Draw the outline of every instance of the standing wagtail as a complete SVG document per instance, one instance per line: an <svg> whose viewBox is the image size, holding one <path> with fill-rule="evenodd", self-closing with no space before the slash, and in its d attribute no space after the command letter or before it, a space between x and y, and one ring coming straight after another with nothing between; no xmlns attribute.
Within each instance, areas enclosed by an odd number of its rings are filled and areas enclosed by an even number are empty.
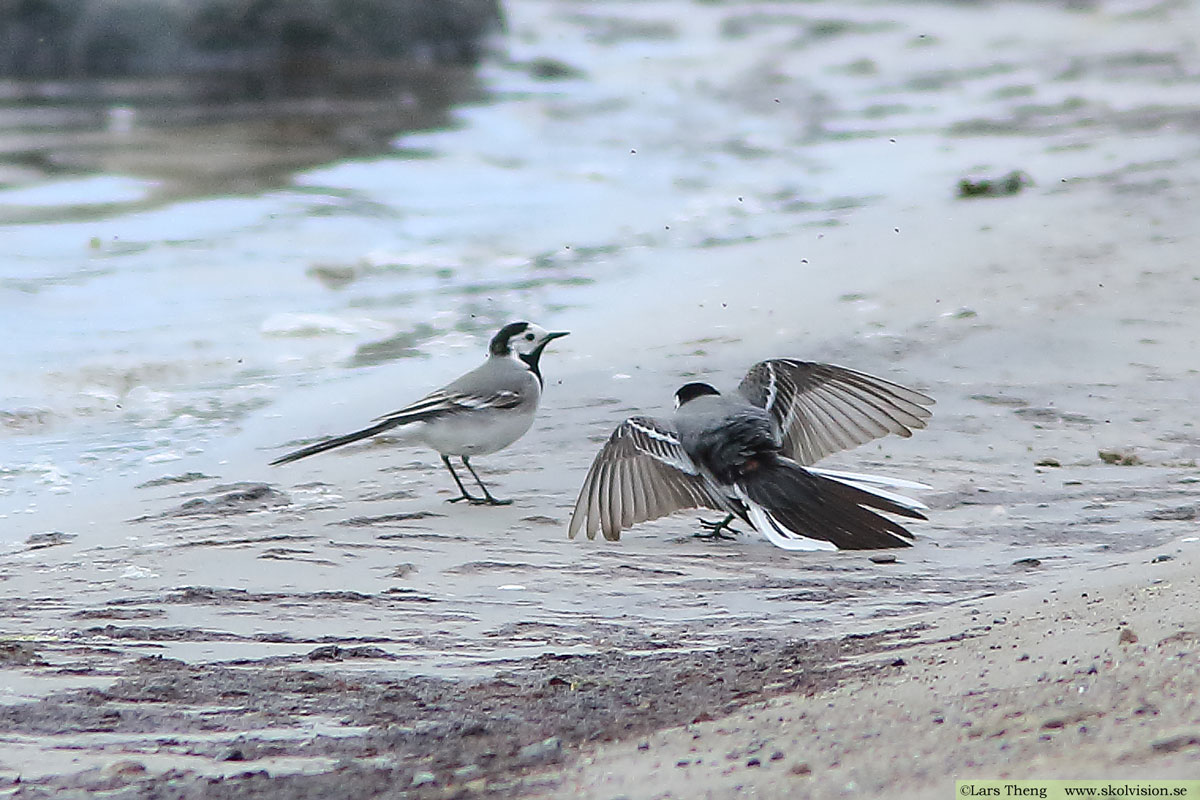
<svg viewBox="0 0 1200 800"><path fill-rule="evenodd" d="M540 358L547 344L568 332L550 332L529 322L513 322L500 329L490 341L488 358L483 364L444 387L401 409L376 419L373 425L351 433L314 443L272 461L272 465L284 464L402 426L414 426L415 438L438 452L461 494L448 502L467 501L472 504L507 505L512 500L498 500L489 491L470 464L470 457L494 453L512 444L527 432L533 423L543 387ZM468 492L451 463L451 457L458 457L480 487L484 497L476 497Z"/></svg>
<svg viewBox="0 0 1200 800"><path fill-rule="evenodd" d="M702 523L718 535L735 517L750 525L777 547L792 550L868 549L909 546L913 534L878 511L924 520L925 504L888 490L930 488L911 481L810 467L820 458L892 433L905 437L926 426L933 398L886 380L839 366L788 359L772 359L753 365L733 395L723 395L708 383L689 383L676 391L676 413L671 423L637 415L623 421L597 455L584 482L568 529L571 539L583 528L591 539L600 530L607 540L618 540L623 529L687 508L708 508L729 514L721 523Z"/></svg>

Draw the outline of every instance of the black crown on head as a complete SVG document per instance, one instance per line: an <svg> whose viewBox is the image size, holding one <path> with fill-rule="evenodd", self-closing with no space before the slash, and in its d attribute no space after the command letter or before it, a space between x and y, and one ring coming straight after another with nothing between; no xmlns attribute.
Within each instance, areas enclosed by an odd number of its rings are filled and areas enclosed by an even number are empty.
<svg viewBox="0 0 1200 800"><path fill-rule="evenodd" d="M693 382L685 385L678 389L675 395L677 406L681 406L698 397L708 395L719 395L719 391L707 383Z"/></svg>
<svg viewBox="0 0 1200 800"><path fill-rule="evenodd" d="M510 339L523 333L529 328L530 324L524 321L518 321L507 324L498 331L490 341L489 354L502 356L511 354Z"/></svg>

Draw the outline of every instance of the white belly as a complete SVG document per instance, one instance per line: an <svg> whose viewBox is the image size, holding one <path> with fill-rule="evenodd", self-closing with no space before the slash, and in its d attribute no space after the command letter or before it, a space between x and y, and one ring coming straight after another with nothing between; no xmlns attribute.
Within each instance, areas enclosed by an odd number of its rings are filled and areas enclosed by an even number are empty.
<svg viewBox="0 0 1200 800"><path fill-rule="evenodd" d="M473 415L465 419L461 417L450 417L430 422L421 423L421 429L418 434L419 439L443 455L456 456L485 455L496 452L512 444L528 431L534 419L532 410L528 413L499 412L482 419Z"/></svg>

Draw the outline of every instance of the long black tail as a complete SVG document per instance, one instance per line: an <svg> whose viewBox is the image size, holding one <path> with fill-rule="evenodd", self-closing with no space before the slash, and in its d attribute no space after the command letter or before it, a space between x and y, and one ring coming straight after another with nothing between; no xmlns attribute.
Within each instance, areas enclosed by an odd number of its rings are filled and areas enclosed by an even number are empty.
<svg viewBox="0 0 1200 800"><path fill-rule="evenodd" d="M750 469L744 469L738 486L749 506L757 528L774 543L787 549L811 549L831 544L839 549L873 549L911 546L912 534L902 526L875 511L882 511L916 519L926 519L919 511L890 499L833 479L811 473L795 462L782 457L758 457ZM804 539L817 540L805 546Z"/></svg>
<svg viewBox="0 0 1200 800"><path fill-rule="evenodd" d="M273 460L269 465L279 465L284 464L335 448L339 446L374 436L400 424L396 420L388 419L361 430L312 444Z"/></svg>

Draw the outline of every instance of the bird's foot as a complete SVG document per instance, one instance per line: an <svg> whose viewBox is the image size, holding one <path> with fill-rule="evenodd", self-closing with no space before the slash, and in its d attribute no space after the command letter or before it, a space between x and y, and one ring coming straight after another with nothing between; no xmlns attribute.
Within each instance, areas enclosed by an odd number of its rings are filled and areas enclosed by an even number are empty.
<svg viewBox="0 0 1200 800"><path fill-rule="evenodd" d="M724 530L702 531L693 532L693 538L699 539L703 541L737 541L737 535L732 535ZM730 529L733 534L739 533L738 531Z"/></svg>
<svg viewBox="0 0 1200 800"><path fill-rule="evenodd" d="M447 503L454 503L466 501L471 505L505 506L513 504L513 500L509 499L498 499L489 495L484 497L478 497L464 493L464 494L457 497L447 499Z"/></svg>
<svg viewBox="0 0 1200 800"><path fill-rule="evenodd" d="M729 526L734 518L732 514L724 519L719 521L700 520L699 523L705 532L697 532L693 534L694 538L706 540L735 540L740 531Z"/></svg>

